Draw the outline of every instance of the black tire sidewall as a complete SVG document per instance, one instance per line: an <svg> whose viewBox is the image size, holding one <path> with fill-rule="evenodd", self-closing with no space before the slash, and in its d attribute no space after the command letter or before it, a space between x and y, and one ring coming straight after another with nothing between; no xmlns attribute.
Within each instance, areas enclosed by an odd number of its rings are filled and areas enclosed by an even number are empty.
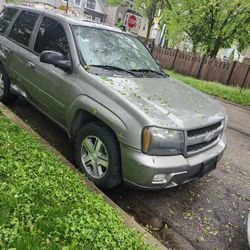
<svg viewBox="0 0 250 250"><path fill-rule="evenodd" d="M121 168L120 151L119 144L115 136L111 130L101 123L97 122L93 122L88 124L81 128L77 134L75 142L75 157L76 163L80 171L86 174L86 176L98 186L102 188L109 189L114 187L118 185L121 181ZM98 179L94 178L88 174L83 165L81 159L81 148L82 142L86 137L91 135L98 137L102 141L106 148L108 155L109 160L109 164L108 169L106 173L102 178Z"/></svg>
<svg viewBox="0 0 250 250"><path fill-rule="evenodd" d="M3 93L0 97L0 101L4 101L6 97L6 90L8 86L5 85L7 85L6 81L8 81L8 78L6 77L6 73L4 69L3 65L0 64L0 73L2 74L2 78L4 86Z"/></svg>
<svg viewBox="0 0 250 250"><path fill-rule="evenodd" d="M15 100L17 97L17 95L11 93L10 90L10 81L9 77L6 72L3 65L0 62L0 70L3 76L3 80L4 86L3 94L4 95L0 96L0 101L6 104L8 104Z"/></svg>

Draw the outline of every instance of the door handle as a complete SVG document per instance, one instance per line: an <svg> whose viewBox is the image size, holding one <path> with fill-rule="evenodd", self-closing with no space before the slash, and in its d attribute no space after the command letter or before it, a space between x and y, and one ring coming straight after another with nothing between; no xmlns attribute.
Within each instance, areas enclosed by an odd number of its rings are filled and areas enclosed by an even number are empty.
<svg viewBox="0 0 250 250"><path fill-rule="evenodd" d="M29 61L29 62L26 63L26 66L30 68L35 68L35 64L34 63Z"/></svg>

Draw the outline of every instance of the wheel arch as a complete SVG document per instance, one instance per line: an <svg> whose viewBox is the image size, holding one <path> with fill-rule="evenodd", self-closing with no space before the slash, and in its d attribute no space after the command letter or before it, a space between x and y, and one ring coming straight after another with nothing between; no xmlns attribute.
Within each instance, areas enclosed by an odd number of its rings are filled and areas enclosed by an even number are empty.
<svg viewBox="0 0 250 250"><path fill-rule="evenodd" d="M76 136L77 132L80 128L88 123L96 121L100 121L96 117L92 115L88 112L83 109L78 109L80 110L77 110L72 121L72 123L70 129L70 136L72 141L74 141Z"/></svg>
<svg viewBox="0 0 250 250"><path fill-rule="evenodd" d="M106 126L113 132L116 137L118 142L122 142L122 137L118 136L127 132L127 128L123 121L110 110L105 107L99 103L90 98L85 96L81 96L81 97L74 101L70 108L68 112L67 120L69 133L72 141L74 141L78 130L83 126L91 122L101 122Z"/></svg>

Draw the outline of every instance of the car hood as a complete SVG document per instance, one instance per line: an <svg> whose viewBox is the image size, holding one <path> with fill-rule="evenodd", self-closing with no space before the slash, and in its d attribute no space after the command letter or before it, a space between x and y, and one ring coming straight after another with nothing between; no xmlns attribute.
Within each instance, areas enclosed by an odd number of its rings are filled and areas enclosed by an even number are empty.
<svg viewBox="0 0 250 250"><path fill-rule="evenodd" d="M100 77L105 82L124 99L130 103L138 112L143 113L142 115L148 117L149 125L153 125L162 127L182 129L187 129L201 127L214 123L225 118L225 112L223 107L219 104L220 103L201 92L186 84L171 77L163 78L131 78L109 77Z"/></svg>

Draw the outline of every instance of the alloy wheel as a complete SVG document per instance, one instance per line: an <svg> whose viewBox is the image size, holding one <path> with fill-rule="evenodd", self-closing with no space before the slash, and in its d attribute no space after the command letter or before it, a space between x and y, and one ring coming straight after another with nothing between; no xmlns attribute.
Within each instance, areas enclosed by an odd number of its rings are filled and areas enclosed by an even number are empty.
<svg viewBox="0 0 250 250"><path fill-rule="evenodd" d="M103 177L107 172L109 164L109 160L107 150L105 146L101 140L98 137L94 136L88 136L83 140L81 148L81 157L82 163L85 169L90 176L94 178L99 179Z"/></svg>

